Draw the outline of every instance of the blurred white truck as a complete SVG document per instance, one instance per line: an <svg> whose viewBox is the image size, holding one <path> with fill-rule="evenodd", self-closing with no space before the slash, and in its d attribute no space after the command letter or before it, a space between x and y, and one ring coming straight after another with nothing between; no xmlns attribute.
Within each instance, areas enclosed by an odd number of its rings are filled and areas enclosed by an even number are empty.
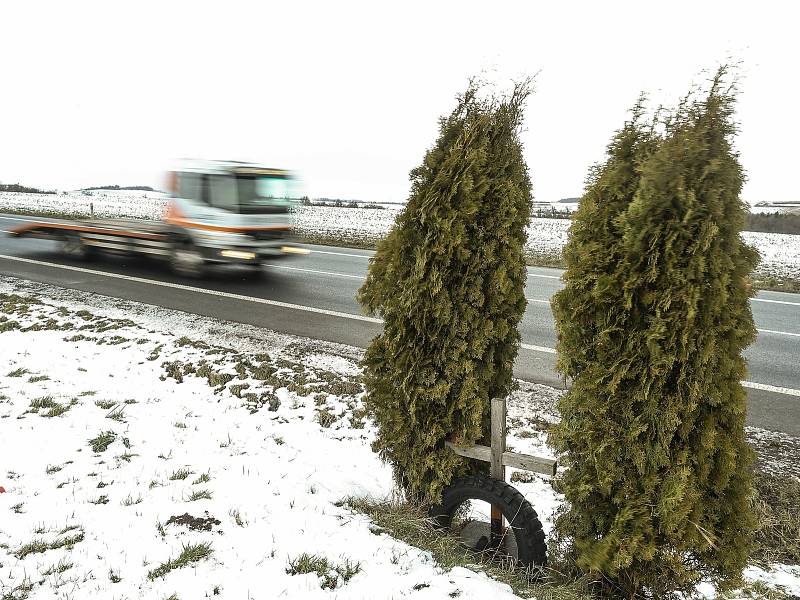
<svg viewBox="0 0 800 600"><path fill-rule="evenodd" d="M10 235L54 239L59 241L63 252L74 259L87 259L96 251L153 256L167 260L174 271L182 276L201 277L212 263L240 264L260 268L264 261L293 254L303 254L308 252L292 244L293 221L291 208L300 200L295 178L289 171L233 161L189 161L169 174L171 196L164 218L160 221L130 219L47 222L30 222L10 230Z"/></svg>

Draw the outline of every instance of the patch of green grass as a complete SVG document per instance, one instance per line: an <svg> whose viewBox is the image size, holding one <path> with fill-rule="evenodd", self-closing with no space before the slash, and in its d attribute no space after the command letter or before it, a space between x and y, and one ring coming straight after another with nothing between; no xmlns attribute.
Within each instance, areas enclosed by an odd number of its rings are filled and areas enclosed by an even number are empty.
<svg viewBox="0 0 800 600"><path fill-rule="evenodd" d="M10 377L21 377L25 375L26 374L30 373L30 371L24 368L19 368L10 372L5 376Z"/></svg>
<svg viewBox="0 0 800 600"><path fill-rule="evenodd" d="M181 347L188 346L198 349L208 349L209 345L204 342L200 341L195 341L185 336L182 336L175 342L177 346Z"/></svg>
<svg viewBox="0 0 800 600"><path fill-rule="evenodd" d="M251 386L248 384L237 384L229 387L229 392L233 395L239 398L242 398L242 391L250 388Z"/></svg>
<svg viewBox="0 0 800 600"><path fill-rule="evenodd" d="M113 583L118 583L122 581L122 579L120 575L118 570L116 571L112 568L110 569L109 570L109 580Z"/></svg>
<svg viewBox="0 0 800 600"><path fill-rule="evenodd" d="M31 591L34 589L34 584L26 577L21 584L17 585L8 592L3 592L2 600L26 600Z"/></svg>
<svg viewBox="0 0 800 600"><path fill-rule="evenodd" d="M141 494L135 498L130 494L120 503L124 506L130 506L138 504L142 502Z"/></svg>
<svg viewBox="0 0 800 600"><path fill-rule="evenodd" d="M107 495L102 495L97 498L98 499L92 500L89 501L89 502L96 505L102 505L107 504L109 503L109 499Z"/></svg>
<svg viewBox="0 0 800 600"><path fill-rule="evenodd" d="M68 535L62 538L56 540L50 544L50 549L67 548L72 548L76 544L84 540L84 534L82 530L72 535Z"/></svg>
<svg viewBox="0 0 800 600"><path fill-rule="evenodd" d="M66 413L77 402L73 402L68 405L58 403L46 412L41 415L46 418L51 418L60 416Z"/></svg>
<svg viewBox="0 0 800 600"><path fill-rule="evenodd" d="M208 558L212 555L213 550L210 544L204 543L199 544L189 544L184 546L180 555L175 559L170 559L156 568L148 572L148 577L151 581L164 576L171 571Z"/></svg>
<svg viewBox="0 0 800 600"><path fill-rule="evenodd" d="M165 370L165 376L161 376L164 379L172 377L177 383L183 383L183 377L187 372L191 372L195 369L189 365L184 365L183 362L177 360L175 361L166 361L161 365Z"/></svg>
<svg viewBox="0 0 800 600"><path fill-rule="evenodd" d="M14 554L20 561L31 554L43 553L50 549L49 545L44 539L35 539L20 547Z"/></svg>
<svg viewBox="0 0 800 600"><path fill-rule="evenodd" d="M63 535L71 531L73 531L81 529L81 525L69 525L60 530L58 535Z"/></svg>
<svg viewBox="0 0 800 600"><path fill-rule="evenodd" d="M585 600L592 597L589 580L574 578L560 572L558 568L521 570L513 568L509 565L483 562L480 555L465 547L455 535L434 529L424 510L406 503L378 501L367 498L349 498L339 503L370 517L378 530L418 548L430 552L437 564L445 570L461 567L480 572L510 586L516 595L523 597L535 597L540 600Z"/></svg>
<svg viewBox="0 0 800 600"><path fill-rule="evenodd" d="M46 474L50 475L58 472L62 470L63 466L52 465L48 465L46 469Z"/></svg>
<svg viewBox="0 0 800 600"><path fill-rule="evenodd" d="M43 375L34 375L36 376L31 376L28 380L29 383L33 383L50 380L49 376Z"/></svg>
<svg viewBox="0 0 800 600"><path fill-rule="evenodd" d="M118 406L111 410L106 416L106 418L119 422L124 422L124 406Z"/></svg>
<svg viewBox="0 0 800 600"><path fill-rule="evenodd" d="M55 407L58 403L53 400L52 396L46 396L44 397L37 398L31 401L29 407L28 412L34 413L38 413L42 409L49 409Z"/></svg>
<svg viewBox="0 0 800 600"><path fill-rule="evenodd" d="M210 481L210 475L207 473L203 473L197 478L192 482L192 485L198 485L196 484L206 483Z"/></svg>
<svg viewBox="0 0 800 600"><path fill-rule="evenodd" d="M800 564L800 490L800 481L790 477L779 477L758 470L754 475L754 491L752 504L758 525L755 534L755 549L751 557L760 562L767 563L778 562L788 564Z"/></svg>
<svg viewBox="0 0 800 600"><path fill-rule="evenodd" d="M63 559L56 564L57 565L52 565L45 570L41 572L41 575L46 577L55 574L59 574L63 573L72 568L73 568L74 564Z"/></svg>
<svg viewBox="0 0 800 600"><path fill-rule="evenodd" d="M80 397L87 396L92 396L96 395L97 392L95 391L84 391L79 394Z"/></svg>
<svg viewBox="0 0 800 600"><path fill-rule="evenodd" d="M95 405L99 408L103 410L109 410L115 407L117 403L111 400L95 400Z"/></svg>
<svg viewBox="0 0 800 600"><path fill-rule="evenodd" d="M297 557L290 560L285 573L292 575L314 573L321 578L320 586L324 589L335 589L340 583L345 584L362 569L360 563L346 559L340 566L323 557L307 553L303 553Z"/></svg>
<svg viewBox="0 0 800 600"><path fill-rule="evenodd" d="M88 441L88 442L94 453L98 453L106 451L111 444L116 440L116 434L112 431L107 431Z"/></svg>
<svg viewBox="0 0 800 600"><path fill-rule="evenodd" d="M71 343L82 341L92 341L96 339L90 336L87 336L83 334L75 334L77 335L69 336L62 339L65 341Z"/></svg>
<svg viewBox="0 0 800 600"><path fill-rule="evenodd" d="M9 320L7 317L3 316L0 319L0 333L20 329L19 322L14 320Z"/></svg>
<svg viewBox="0 0 800 600"><path fill-rule="evenodd" d="M12 506L11 509L15 514L23 514L24 511L22 509L24 505L24 504L20 502Z"/></svg>
<svg viewBox="0 0 800 600"><path fill-rule="evenodd" d="M147 357L148 362L149 361L154 361L158 359L163 348L163 344L159 344L153 349Z"/></svg>
<svg viewBox="0 0 800 600"><path fill-rule="evenodd" d="M212 499L212 493L207 490L196 490L191 493L187 501L195 501L205 499Z"/></svg>
<svg viewBox="0 0 800 600"><path fill-rule="evenodd" d="M182 468L173 472L169 479L169 480L173 481L178 480L184 480L190 475L195 473L187 468Z"/></svg>
<svg viewBox="0 0 800 600"><path fill-rule="evenodd" d="M321 427L326 428L330 428L336 420L337 418L326 406L317 410L316 413L315 420L319 423Z"/></svg>
<svg viewBox="0 0 800 600"><path fill-rule="evenodd" d="M35 539L28 543L23 545L13 554L20 560L32 554L43 553L47 551L65 547L70 548L85 538L82 530L72 535L68 535L59 538L49 543L41 538Z"/></svg>
<svg viewBox="0 0 800 600"><path fill-rule="evenodd" d="M69 411L68 410L78 402L75 399L68 404L63 404L56 402L50 395L32 400L29 409L25 412L39 414L41 409L46 411L40 415L47 418L58 417Z"/></svg>
<svg viewBox="0 0 800 600"><path fill-rule="evenodd" d="M175 428L179 428L184 429L187 427L185 423L184 422L180 422L178 421L173 424Z"/></svg>
<svg viewBox="0 0 800 600"><path fill-rule="evenodd" d="M132 458L133 458L139 455L138 454L126 452L124 452L124 453L115 457L116 459L129 463L131 462Z"/></svg>
<svg viewBox="0 0 800 600"><path fill-rule="evenodd" d="M241 516L240 511L237 509L232 509L229 513L231 517L235 518L234 519L234 522L240 527L244 527L245 523L245 522Z"/></svg>

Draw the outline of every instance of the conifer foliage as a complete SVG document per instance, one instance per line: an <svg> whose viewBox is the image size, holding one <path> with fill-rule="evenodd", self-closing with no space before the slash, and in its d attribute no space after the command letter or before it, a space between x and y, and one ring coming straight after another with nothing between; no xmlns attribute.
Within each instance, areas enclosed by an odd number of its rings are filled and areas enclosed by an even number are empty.
<svg viewBox="0 0 800 600"><path fill-rule="evenodd" d="M367 409L379 427L373 448L393 466L396 479L412 501L435 502L452 477L470 471L469 463L443 446L446 439L469 445L488 435L489 399L510 393L513 365L520 339L517 326L525 310L524 286L526 275L523 251L531 209L531 185L518 136L530 83L516 85L508 97L482 98L479 87L471 84L449 116L440 119L440 136L419 167L411 172L411 190L408 202L389 235L379 244L358 298L366 310L385 319L384 331L374 339L364 358Z"/></svg>
<svg viewBox="0 0 800 600"><path fill-rule="evenodd" d="M569 508L556 521L561 535L572 540L572 553L581 569L603 577L609 585L629 598L644 591L662 598L672 591L691 589L701 574L731 581L739 576L748 556L753 521L749 508L751 456L743 436L747 397L740 383L746 373L742 352L756 337L748 299L751 294L748 278L759 257L740 237L746 211L739 197L744 176L732 143L736 130L733 118L735 91L724 85L725 69L720 70L703 97L686 100L665 122L659 137L641 119L641 105L609 146L606 162L592 172L565 249L565 287L554 299L560 369L574 383L559 405L563 420L552 438L568 466L562 483Z"/></svg>

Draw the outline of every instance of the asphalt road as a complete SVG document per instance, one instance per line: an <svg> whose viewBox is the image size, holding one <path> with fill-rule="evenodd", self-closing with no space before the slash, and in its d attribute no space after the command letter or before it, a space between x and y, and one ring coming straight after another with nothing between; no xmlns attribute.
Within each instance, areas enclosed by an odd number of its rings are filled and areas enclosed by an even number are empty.
<svg viewBox="0 0 800 600"><path fill-rule="evenodd" d="M311 255L276 262L267 267L265 276L257 277L238 269L218 269L210 278L200 281L181 279L172 274L161 264L137 258L107 257L88 263L71 262L61 256L53 241L0 237L0 274L142 302L231 321L246 323L288 333L364 347L380 329L380 321L363 317L354 298L366 272L371 251L310 245ZM747 350L749 373L746 383L749 400L748 422L752 425L800 436L800 294L761 292L751 302L759 334L756 343ZM525 292L530 302L520 327L523 345L515 365L515 375L523 379L563 387L564 383L555 371L555 331L548 298L561 287L560 270L530 267ZM6 230L30 219L16 215L0 215L0 230Z"/></svg>

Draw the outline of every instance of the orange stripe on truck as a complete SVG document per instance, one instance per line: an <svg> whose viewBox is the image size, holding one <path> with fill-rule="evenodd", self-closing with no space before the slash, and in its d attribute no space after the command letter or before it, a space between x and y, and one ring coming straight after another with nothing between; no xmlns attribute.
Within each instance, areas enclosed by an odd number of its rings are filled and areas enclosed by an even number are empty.
<svg viewBox="0 0 800 600"><path fill-rule="evenodd" d="M185 219L171 216L168 214L164 221L170 224L183 226L188 228L212 231L227 232L233 233L259 231L290 231L292 227L283 225L279 226L259 226L241 227L214 225L199 223Z"/></svg>
<svg viewBox="0 0 800 600"><path fill-rule="evenodd" d="M9 230L11 234L18 235L40 229L52 229L65 230L112 235L120 235L145 239L159 239L163 236L159 234L151 234L119 229L109 229L98 227L79 225L72 225L64 223L57 223L35 222L16 227Z"/></svg>

